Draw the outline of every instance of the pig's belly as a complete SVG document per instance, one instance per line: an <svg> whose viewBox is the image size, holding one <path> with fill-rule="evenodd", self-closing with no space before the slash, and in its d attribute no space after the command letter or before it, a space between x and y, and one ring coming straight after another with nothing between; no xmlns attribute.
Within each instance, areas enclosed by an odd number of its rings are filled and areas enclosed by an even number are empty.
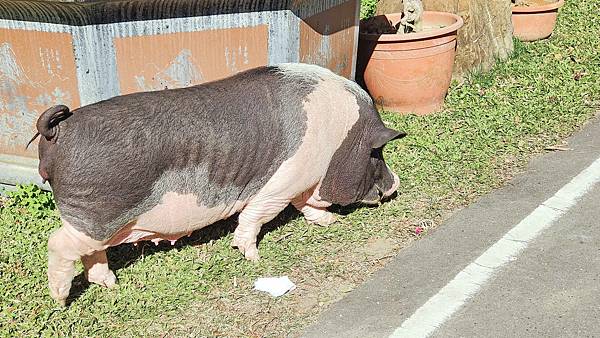
<svg viewBox="0 0 600 338"><path fill-rule="evenodd" d="M130 222L109 240L109 245L112 246L124 243L134 243L148 240L152 241L156 244L163 240L169 241L173 244L179 238L190 234L194 231L231 216L242 209L245 204L244 202L238 201L231 205L220 205L213 207L205 207L196 203L197 198L193 194L185 195L181 195L170 192L163 196L162 202Z"/></svg>

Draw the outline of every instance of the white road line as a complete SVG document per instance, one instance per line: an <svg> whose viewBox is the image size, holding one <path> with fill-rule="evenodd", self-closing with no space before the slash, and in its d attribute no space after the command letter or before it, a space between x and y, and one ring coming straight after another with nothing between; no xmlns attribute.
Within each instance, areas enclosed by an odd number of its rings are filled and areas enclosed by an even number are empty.
<svg viewBox="0 0 600 338"><path fill-rule="evenodd" d="M430 335L462 307L469 298L475 295L484 284L501 268L507 263L516 260L518 256L528 245L533 240L563 215L600 180L600 157L564 186L553 196L544 202L474 261L456 275L454 279L433 296L399 327L394 332L390 337L426 337Z"/></svg>

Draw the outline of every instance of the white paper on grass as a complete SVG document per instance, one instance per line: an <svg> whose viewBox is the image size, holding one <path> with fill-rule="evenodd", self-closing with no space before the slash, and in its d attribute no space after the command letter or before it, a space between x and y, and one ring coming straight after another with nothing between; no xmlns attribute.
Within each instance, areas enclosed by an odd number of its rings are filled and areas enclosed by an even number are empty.
<svg viewBox="0 0 600 338"><path fill-rule="evenodd" d="M296 288L296 285L286 276L281 277L276 277L260 278L255 281L254 286L255 290L267 292L274 297L279 297Z"/></svg>

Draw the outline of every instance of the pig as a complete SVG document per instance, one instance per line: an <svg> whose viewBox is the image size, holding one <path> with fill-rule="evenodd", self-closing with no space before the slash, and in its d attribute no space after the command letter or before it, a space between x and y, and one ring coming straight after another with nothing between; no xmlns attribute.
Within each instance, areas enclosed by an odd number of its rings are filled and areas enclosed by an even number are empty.
<svg viewBox="0 0 600 338"><path fill-rule="evenodd" d="M311 223L327 225L335 221L335 217L327 208L333 204L345 206L355 203L374 205L391 196L398 188L399 178L384 161L382 150L385 144L407 134L385 127L369 95L355 83L319 66L303 64L283 64L249 70L225 79L186 88L137 93L119 96L71 111L63 105L53 107L44 112L37 121L39 144L39 174L52 188L63 226L50 235L48 242L48 279L50 294L58 302L64 305L70 290L76 260L82 260L86 279L109 288L116 284L116 276L109 268L105 249L124 243L173 241L203 227L238 214L238 224L234 232L232 244L249 260L258 261L257 237L262 225L271 220L291 203Z"/></svg>

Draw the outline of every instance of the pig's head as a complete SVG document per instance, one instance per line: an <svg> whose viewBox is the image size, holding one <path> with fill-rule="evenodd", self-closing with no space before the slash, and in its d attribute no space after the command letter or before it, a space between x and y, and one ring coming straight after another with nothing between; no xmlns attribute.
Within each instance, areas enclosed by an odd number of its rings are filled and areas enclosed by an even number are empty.
<svg viewBox="0 0 600 338"><path fill-rule="evenodd" d="M383 148L388 142L405 137L406 133L387 128L381 121L378 114L374 112L366 116L362 115L350 131L340 147L334 155L319 190L320 198L324 201L343 206L360 202L370 205L377 205L381 201L392 195L397 190L399 183L399 178L389 167L385 162L383 156Z"/></svg>
<svg viewBox="0 0 600 338"><path fill-rule="evenodd" d="M359 201L365 204L372 205L376 205L382 200L389 197L396 192L399 185L399 178L389 167L385 162L383 155L383 147L390 141L404 137L406 133L385 128L376 135L377 139L373 141L372 150L370 155L369 162L366 167L365 176L361 180L364 184L359 184L362 188L359 195L360 199ZM361 197L367 187L370 189Z"/></svg>

